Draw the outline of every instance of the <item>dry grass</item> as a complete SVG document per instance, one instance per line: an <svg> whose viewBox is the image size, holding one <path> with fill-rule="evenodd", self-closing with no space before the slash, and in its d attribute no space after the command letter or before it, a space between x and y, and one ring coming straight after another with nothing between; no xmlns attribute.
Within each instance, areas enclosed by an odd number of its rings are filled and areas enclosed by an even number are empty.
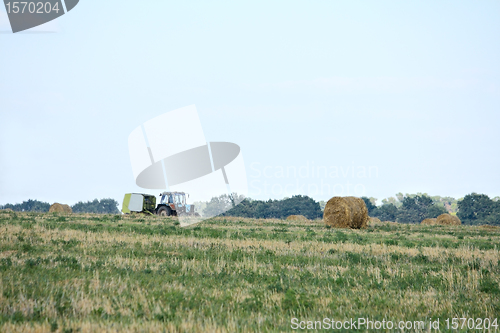
<svg viewBox="0 0 500 333"><path fill-rule="evenodd" d="M427 218L421 221L422 226L423 225L436 225L437 223L437 219L435 218Z"/></svg>
<svg viewBox="0 0 500 333"><path fill-rule="evenodd" d="M375 217L369 217L369 219L368 224L372 226L377 225L378 225L382 222L379 218Z"/></svg>
<svg viewBox="0 0 500 333"><path fill-rule="evenodd" d="M217 218L189 228L175 226L176 219L160 219L156 217L113 217L75 214L65 218L52 214L0 213L0 332L41 332L78 330L82 332L144 332L165 330L175 332L228 332L289 331L291 317L320 318L326 316L342 319L360 315L407 320L457 316L498 318L500 306L499 273L499 248L500 230L481 227L409 225L375 222L363 230L337 230L325 228L319 220L314 222L228 218Z"/></svg>
<svg viewBox="0 0 500 333"><path fill-rule="evenodd" d="M289 221L293 220L297 221L306 222L310 220L305 217L306 216L300 215L291 215L287 217L286 220Z"/></svg>

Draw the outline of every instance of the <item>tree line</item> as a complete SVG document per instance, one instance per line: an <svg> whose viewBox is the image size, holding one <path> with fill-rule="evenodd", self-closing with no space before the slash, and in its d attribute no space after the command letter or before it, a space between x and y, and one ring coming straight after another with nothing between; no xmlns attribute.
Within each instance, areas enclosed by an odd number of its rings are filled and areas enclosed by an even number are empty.
<svg viewBox="0 0 500 333"><path fill-rule="evenodd" d="M81 201L72 206L71 207L74 213L87 213L110 214L119 214L118 206L118 202L113 199L108 198L100 200L94 199L93 201L81 202ZM24 201L18 204L10 204L0 205L0 209L10 209L14 211L23 212L48 212L51 205L49 203L36 200L29 199L28 201Z"/></svg>
<svg viewBox="0 0 500 333"><path fill-rule="evenodd" d="M449 197L429 196L425 194L409 195L411 194L402 195L398 193L395 200L388 200L384 199L382 206L375 206L372 198L363 197L369 212L370 216L376 217L384 221L395 221L405 223L418 223L427 218L434 218L444 213L456 214L464 224L471 225L480 225L485 224L496 225L500 225L500 198L498 197L491 199L485 194L472 193L467 195L462 199L456 199Z"/></svg>
<svg viewBox="0 0 500 333"><path fill-rule="evenodd" d="M318 202L307 196L298 195L280 200L274 200L270 199L266 201L258 200L254 200L233 194L233 196L223 195L211 199L206 205L203 211L203 215L215 216L214 215L243 217L252 218L272 218L283 219L291 215L302 215L310 219L322 218L323 213ZM224 212L225 208L229 210Z"/></svg>
<svg viewBox="0 0 500 333"><path fill-rule="evenodd" d="M490 199L487 195L472 193L467 195L462 199L455 199L451 197L431 196L424 193L406 194L399 193L394 197L382 200L382 205L375 206L376 198L362 197L367 207L369 215L378 218L383 221L391 221L403 223L418 223L427 218L435 218L444 213L456 214L461 220L463 224L476 225L486 224L495 225L500 225L500 197ZM317 202L310 197L298 195L280 200L254 200L233 194L233 196L225 195L213 198L209 202L203 203L202 215L216 216L214 215L254 218L275 218L282 219L292 215L303 215L310 219L322 218L326 201Z"/></svg>
<svg viewBox="0 0 500 333"><path fill-rule="evenodd" d="M368 210L368 214L371 216L376 217L383 221L395 221L403 223L418 223L427 218L435 218L444 213L448 213L448 211L445 207L426 195L417 195L413 196L404 196L401 200L401 205L398 206L394 203L390 202L391 203L386 202L380 207L375 206L369 198L363 197Z"/></svg>
<svg viewBox="0 0 500 333"><path fill-rule="evenodd" d="M463 224L474 225L490 224L489 225L500 225L500 197L490 198L484 194L471 193L458 200L450 197L430 196L421 193L404 195L399 193L394 197L382 200L382 206L375 205L376 198L361 197L365 202L370 216L376 217L383 221L392 221L404 223L418 223L427 218L434 218L444 213L456 214L461 220ZM272 218L283 219L291 215L302 215L310 219L322 218L326 201L317 201L307 196L298 195L280 200L255 200L234 194L232 196L224 195L212 198L209 202L197 202L195 206L203 216L232 216L252 218ZM113 199L107 198L103 199L77 203L71 207L74 213L120 214L118 207L119 203ZM8 209L21 212L49 212L50 203L30 199L19 204L10 204L0 205L0 209Z"/></svg>
<svg viewBox="0 0 500 333"><path fill-rule="evenodd" d="M457 216L461 219L463 223L471 225L478 224L500 225L500 198L498 197L491 199L486 194L479 194L473 193L466 196L458 202L458 209Z"/></svg>

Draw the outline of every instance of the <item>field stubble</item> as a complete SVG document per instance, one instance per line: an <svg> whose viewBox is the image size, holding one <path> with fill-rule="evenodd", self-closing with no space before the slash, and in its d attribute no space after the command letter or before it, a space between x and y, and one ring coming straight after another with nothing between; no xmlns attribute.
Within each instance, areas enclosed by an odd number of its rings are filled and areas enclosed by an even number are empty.
<svg viewBox="0 0 500 333"><path fill-rule="evenodd" d="M500 315L499 252L500 230L466 226L425 226L377 222L362 230L326 228L321 221L295 221L231 218L215 218L188 228L179 228L175 218L162 219L144 216L70 215L0 212L0 330L16 332L174 331L215 332L290 331L290 320L294 317L310 320L321 320L326 317L337 320L364 317L380 320L423 320L455 317L496 318Z"/></svg>

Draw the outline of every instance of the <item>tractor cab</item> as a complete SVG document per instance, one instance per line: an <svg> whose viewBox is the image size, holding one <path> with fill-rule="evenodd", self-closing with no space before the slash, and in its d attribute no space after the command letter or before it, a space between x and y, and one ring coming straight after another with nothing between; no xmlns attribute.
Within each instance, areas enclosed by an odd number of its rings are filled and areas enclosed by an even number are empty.
<svg viewBox="0 0 500 333"><path fill-rule="evenodd" d="M161 199L160 200L160 204L167 204L165 205L172 203L173 205L174 201L174 197L172 193L170 193L164 192L160 194Z"/></svg>
<svg viewBox="0 0 500 333"><path fill-rule="evenodd" d="M183 192L162 192L164 193L160 193L160 204L168 205L169 207L172 203L175 207L174 209L175 209L179 207L182 207L186 205L186 194Z"/></svg>
<svg viewBox="0 0 500 333"><path fill-rule="evenodd" d="M186 204L186 198L187 194L183 192L163 192L159 194L160 198L160 202L157 208L157 215L164 215L168 216L172 215L176 216L183 215L197 215L194 211L194 205Z"/></svg>

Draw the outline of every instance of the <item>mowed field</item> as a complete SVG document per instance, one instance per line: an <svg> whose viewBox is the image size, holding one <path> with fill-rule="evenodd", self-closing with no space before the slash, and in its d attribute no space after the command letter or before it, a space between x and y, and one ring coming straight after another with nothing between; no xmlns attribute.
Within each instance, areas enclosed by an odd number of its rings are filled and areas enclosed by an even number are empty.
<svg viewBox="0 0 500 333"><path fill-rule="evenodd" d="M162 332L244 332L291 331L291 319L308 320L367 318L373 320L414 321L440 318L443 331L443 319L457 317L494 319L500 317L500 228L427 226L386 223L372 224L365 230L328 229L319 221L306 222L233 218L215 218L191 227L180 228L176 219L143 216L85 215L67 215L5 212L0 211L0 332Z"/></svg>

